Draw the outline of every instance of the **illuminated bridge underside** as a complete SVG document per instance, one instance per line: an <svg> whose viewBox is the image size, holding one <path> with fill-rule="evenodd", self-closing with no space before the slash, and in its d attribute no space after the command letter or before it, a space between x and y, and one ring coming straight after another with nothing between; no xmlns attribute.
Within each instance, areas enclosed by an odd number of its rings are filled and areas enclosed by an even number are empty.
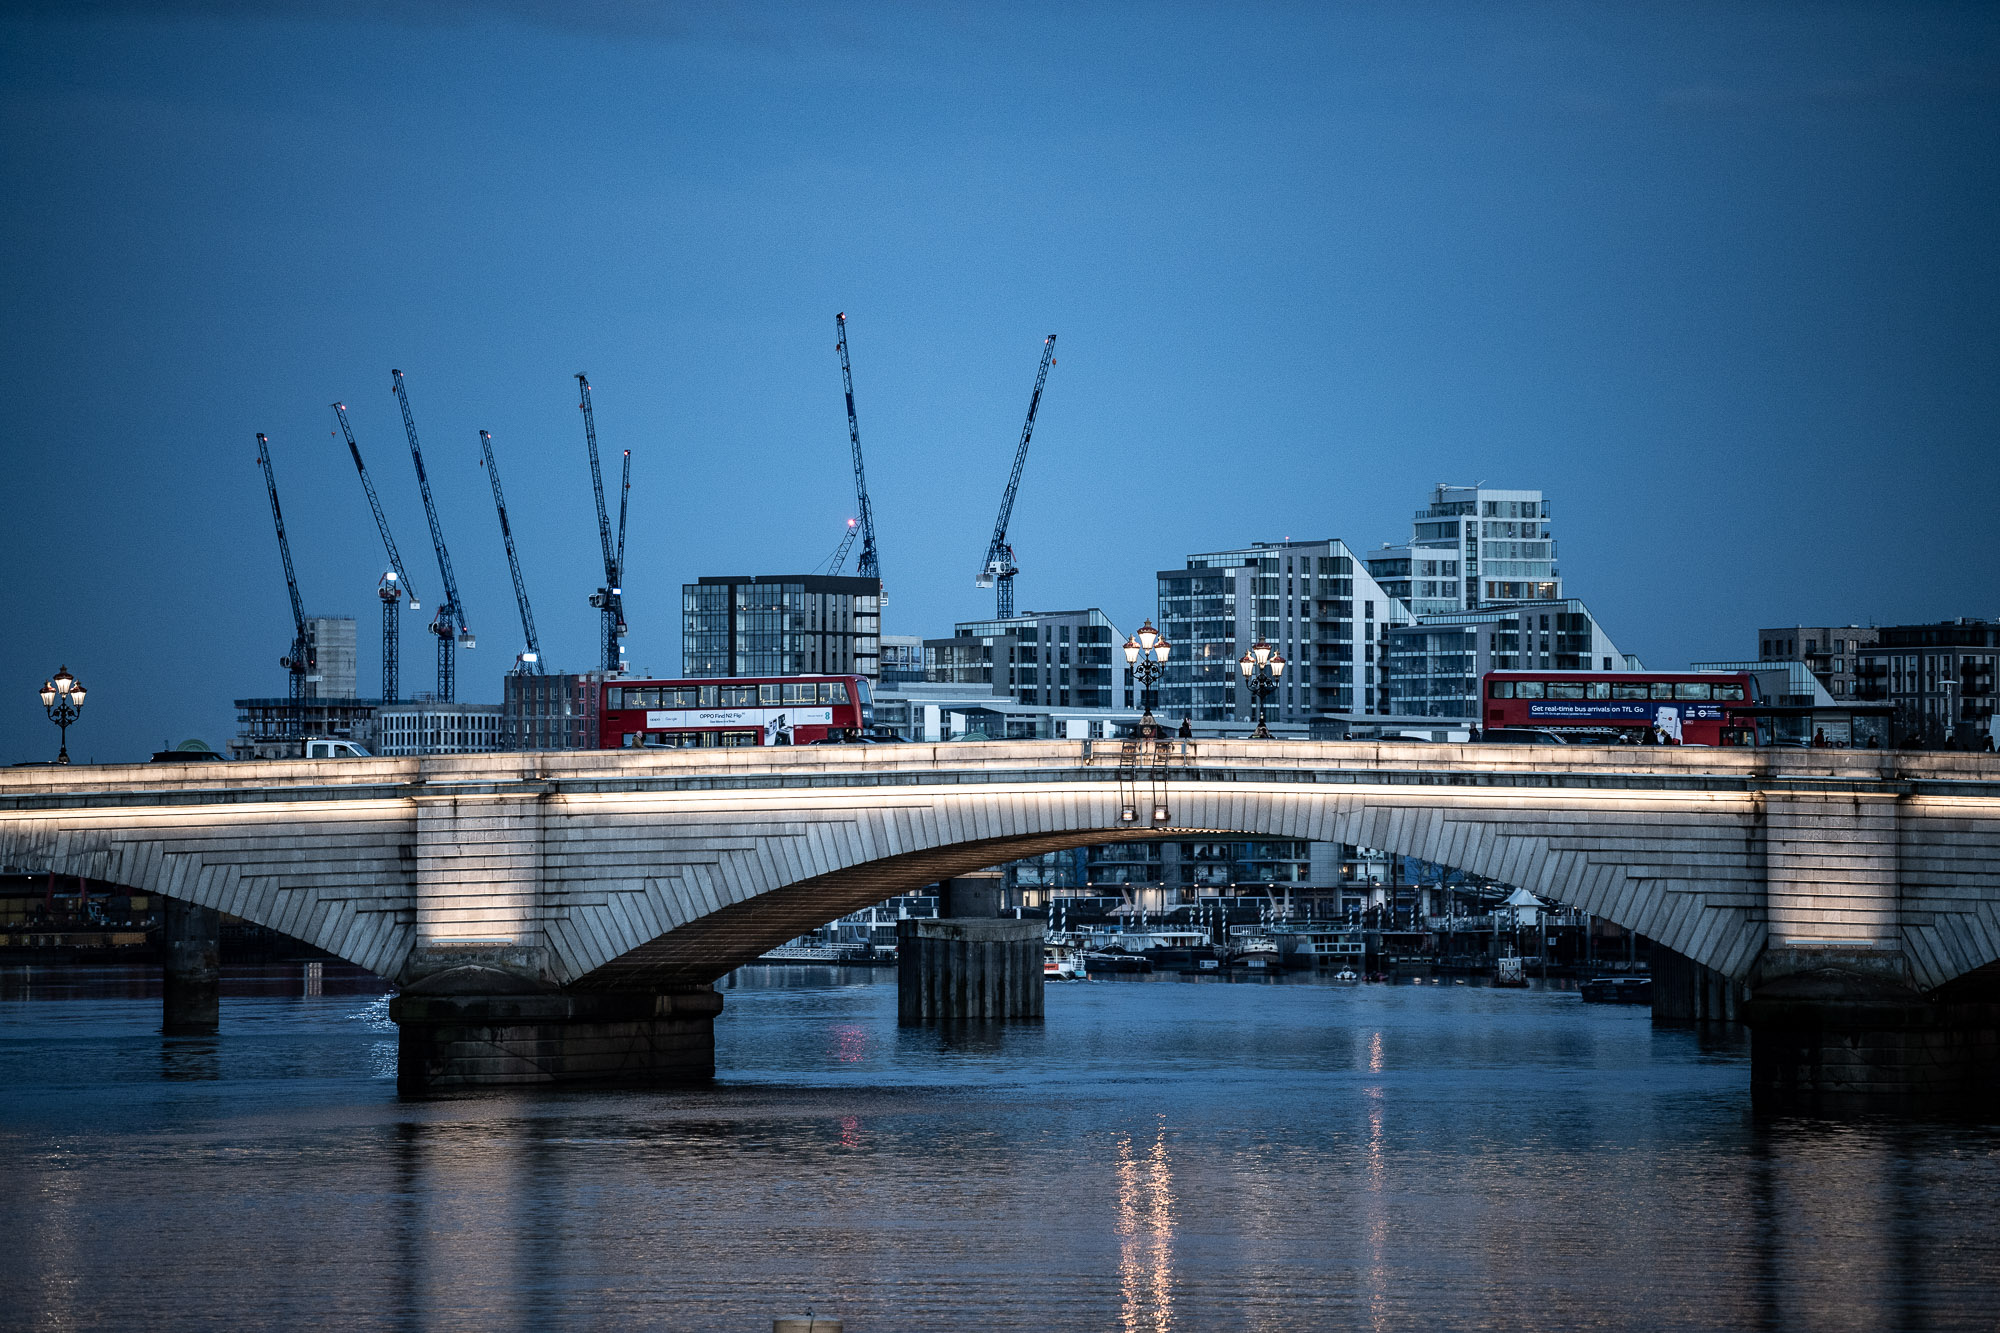
<svg viewBox="0 0 2000 1333"><path fill-rule="evenodd" d="M1151 789L1120 784L1114 744L1026 743L460 756L423 759L0 771L0 864L100 879L229 911L405 982L455 952L503 955L538 984L586 989L673 988L710 981L768 948L840 914L946 876L1064 847L1158 834L1120 823L1125 805L1151 814ZM1611 920L1740 981L1768 948L1873 951L1899 960L1912 985L1929 989L2000 958L2000 762L1988 756L1421 744L1205 742L1176 756L1167 790L1168 833L1212 832L1369 845L1492 876Z"/></svg>

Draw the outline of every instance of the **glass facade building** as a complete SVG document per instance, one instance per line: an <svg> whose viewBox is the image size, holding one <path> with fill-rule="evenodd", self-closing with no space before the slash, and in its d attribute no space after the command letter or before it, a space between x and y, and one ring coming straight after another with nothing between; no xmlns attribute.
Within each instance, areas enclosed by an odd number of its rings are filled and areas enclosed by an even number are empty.
<svg viewBox="0 0 2000 1333"><path fill-rule="evenodd" d="M880 669L880 580L845 576L765 575L704 577L683 587L683 675L687 677L774 676L805 674L856 674L877 681Z"/></svg>
<svg viewBox="0 0 2000 1333"><path fill-rule="evenodd" d="M1479 679L1491 670L1622 671L1639 667L1617 649L1580 599L1558 601L1519 604L1480 611L1425 615L1417 624L1389 629L1383 648L1388 709L1399 716L1446 718L1475 723L1480 718Z"/></svg>
<svg viewBox="0 0 2000 1333"><path fill-rule="evenodd" d="M1027 613L1009 618L957 623L950 638L924 640L925 678L930 683L988 686L995 696L1010 697L1025 705L1086 709L1130 708L1134 703L1121 650L1124 637L1100 609Z"/></svg>
<svg viewBox="0 0 2000 1333"><path fill-rule="evenodd" d="M1555 540L1549 520L1549 506L1541 491L1440 484L1434 487L1428 504L1414 513L1410 541L1386 545L1367 554L1366 565L1388 593L1406 602L1412 614L1420 617L1476 609L1498 603L1559 600L1562 595Z"/></svg>

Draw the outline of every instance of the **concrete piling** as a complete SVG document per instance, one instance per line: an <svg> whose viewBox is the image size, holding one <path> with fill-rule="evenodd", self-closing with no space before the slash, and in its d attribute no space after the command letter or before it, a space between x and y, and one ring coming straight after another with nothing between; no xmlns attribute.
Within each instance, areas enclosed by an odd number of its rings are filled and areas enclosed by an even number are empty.
<svg viewBox="0 0 2000 1333"><path fill-rule="evenodd" d="M219 979L220 912L168 897L163 900L163 1034L177 1036L214 1035L219 1029Z"/></svg>
<svg viewBox="0 0 2000 1333"><path fill-rule="evenodd" d="M1042 1019L1044 1011L1043 922L997 918L908 919L899 923L898 968L898 1020L904 1023L966 1019Z"/></svg>

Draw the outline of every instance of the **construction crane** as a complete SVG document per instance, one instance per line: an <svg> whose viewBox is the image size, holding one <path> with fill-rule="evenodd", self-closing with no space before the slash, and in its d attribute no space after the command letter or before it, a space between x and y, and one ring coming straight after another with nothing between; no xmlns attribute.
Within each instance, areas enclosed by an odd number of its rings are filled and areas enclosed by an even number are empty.
<svg viewBox="0 0 2000 1333"><path fill-rule="evenodd" d="M364 489L388 558L388 567L378 583L378 594L382 607L382 701L395 703L400 697L400 610L402 599L407 598L409 611L420 610L420 605L415 588L400 557L378 495L361 456L343 404L335 402L332 406Z"/></svg>
<svg viewBox="0 0 2000 1333"><path fill-rule="evenodd" d="M620 534L615 548L605 501L595 429L590 386L585 373L577 372L580 398L604 567L604 583L590 598L590 605L601 612L601 667L607 672L615 673L621 670L621 639L627 632L622 610L621 564L622 560L624 498L621 494ZM627 475L629 479L629 450L627 456Z"/></svg>
<svg viewBox="0 0 2000 1333"><path fill-rule="evenodd" d="M617 539L617 564L621 589L623 572L627 514L630 488L630 464L631 450L623 450L620 509Z"/></svg>
<svg viewBox="0 0 2000 1333"><path fill-rule="evenodd" d="M308 635L301 597L296 580L265 433L259 432L256 436L259 463L265 478L295 626L295 636L289 653L279 661L289 674L289 688L291 735L295 739L304 735L304 701L308 696L307 681L315 679L316 653Z"/></svg>
<svg viewBox="0 0 2000 1333"><path fill-rule="evenodd" d="M845 333L845 317L842 311L836 315L837 331L837 349L841 365L854 472L861 543L861 550L857 563L857 573L862 577L881 580L875 530L866 481L854 399L850 361Z"/></svg>
<svg viewBox="0 0 2000 1333"><path fill-rule="evenodd" d="M996 616L1002 619L1013 617L1015 605L1013 582L1017 569L1007 535L1012 510L1021 481L1039 406L1050 367L1054 364L1053 356L1056 334L1046 336L1030 404L983 567L974 583L979 589L991 586L996 589Z"/></svg>
<svg viewBox="0 0 2000 1333"><path fill-rule="evenodd" d="M529 601L507 515L501 483L492 449L490 432L482 429L478 433L481 441L482 463L488 473L524 633L526 649L518 658L514 674L524 676L545 674Z"/></svg>
<svg viewBox="0 0 2000 1333"><path fill-rule="evenodd" d="M437 638L437 700L451 703L455 697L455 648L461 646L469 650L476 648L476 637L466 625L453 571L422 459L418 436L400 370L392 369L393 391L398 401L405 427L444 590L444 598L432 620L430 630Z"/></svg>
<svg viewBox="0 0 2000 1333"><path fill-rule="evenodd" d="M817 567L815 572L822 570L828 574L838 575L843 567L859 530L859 525L856 519L851 518L846 521L845 531L841 541L832 556Z"/></svg>

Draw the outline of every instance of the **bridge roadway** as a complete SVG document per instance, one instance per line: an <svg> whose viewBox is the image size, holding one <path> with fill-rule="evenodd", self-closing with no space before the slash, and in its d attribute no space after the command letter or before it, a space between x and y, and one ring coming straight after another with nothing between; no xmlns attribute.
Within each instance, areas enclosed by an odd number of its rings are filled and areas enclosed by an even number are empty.
<svg viewBox="0 0 2000 1333"><path fill-rule="evenodd" d="M1058 741L680 751L548 752L391 759L0 770L0 863L117 883L283 931L398 982L405 1029L469 1016L504 995L519 1023L596 1024L604 1058L631 1063L630 1041L644 1036L699 1073L702 1030L719 1004L708 984L777 943L887 896L1025 855L1092 843L1180 834L1308 839L1371 846L1490 875L1637 931L1748 999L1765 1082L1866 1087L1914 1078L1963 1081L1996 1055L1988 982L2000 957L2000 758L1946 753L1236 741L1175 742L1132 782L1116 742ZM575 1054L489 1062L491 1077L581 1077L606 1072Z"/></svg>

